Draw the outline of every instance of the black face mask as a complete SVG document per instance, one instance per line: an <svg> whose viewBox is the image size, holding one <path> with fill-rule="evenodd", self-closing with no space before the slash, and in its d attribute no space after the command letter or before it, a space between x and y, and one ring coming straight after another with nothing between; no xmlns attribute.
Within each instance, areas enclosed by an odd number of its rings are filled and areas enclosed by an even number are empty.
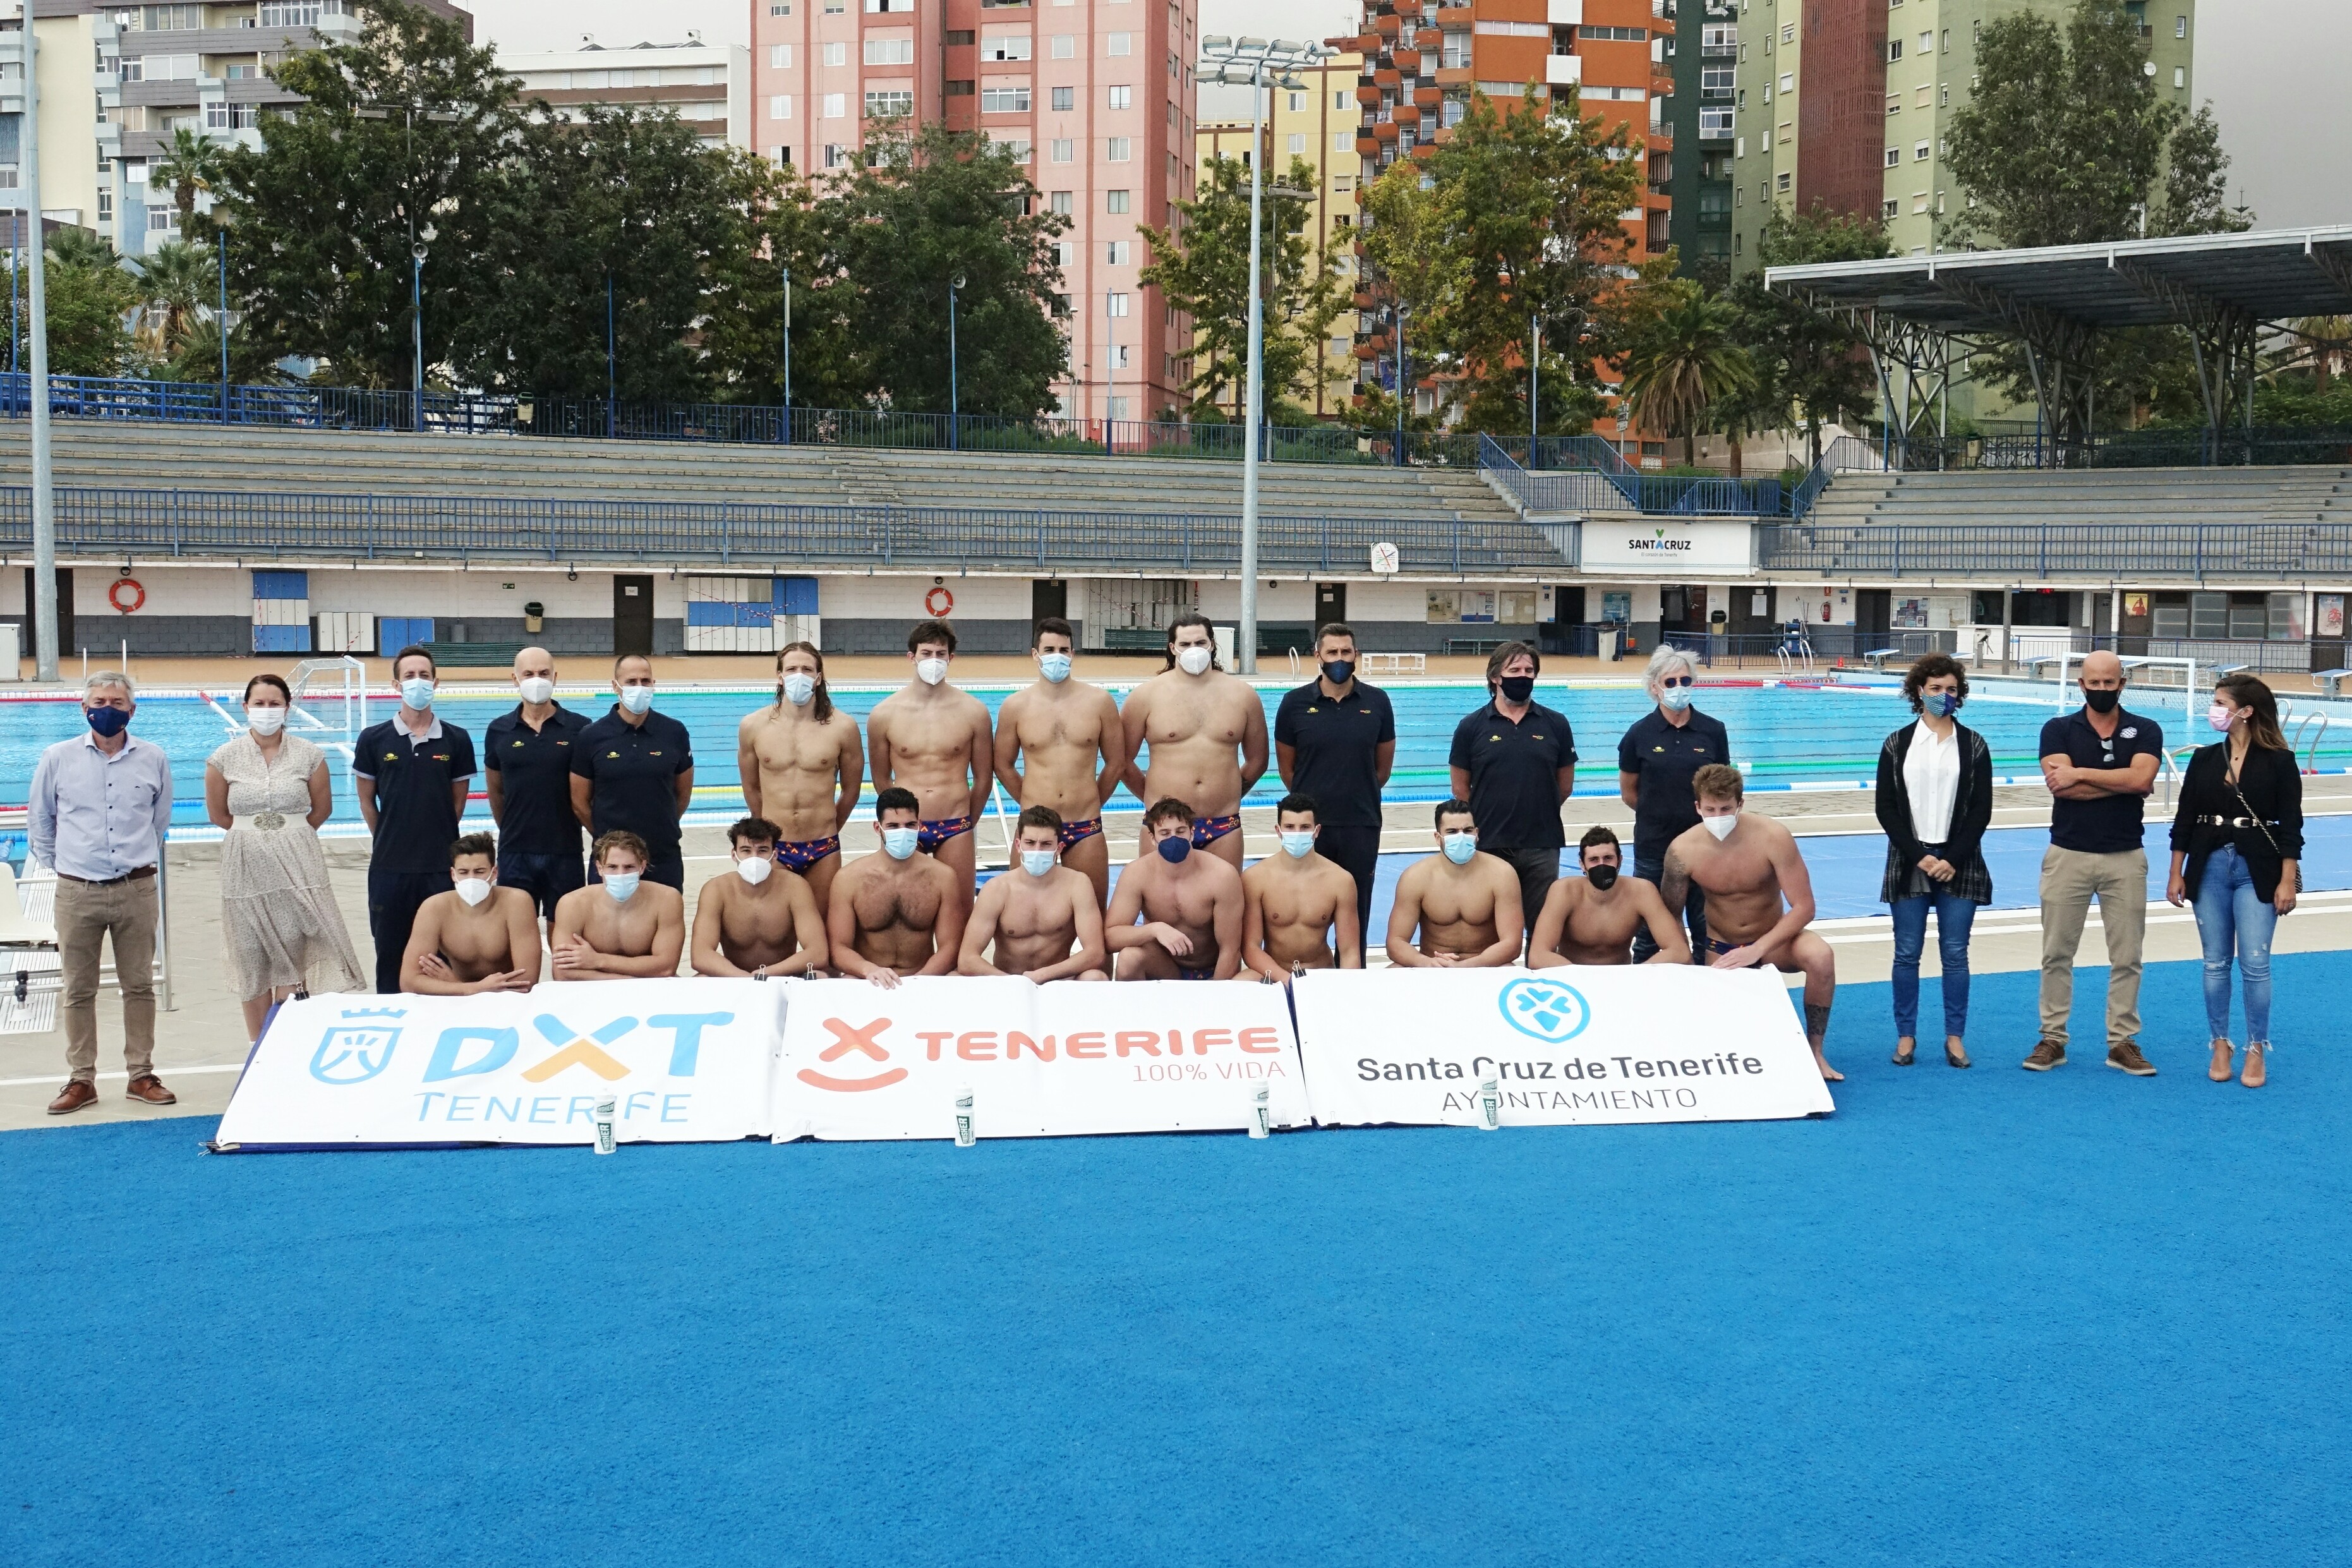
<svg viewBox="0 0 2352 1568"><path fill-rule="evenodd" d="M2118 690L2100 690L2093 689L2084 691L2085 704L2091 710L2102 714L2112 712L2118 707L2122 693Z"/></svg>
<svg viewBox="0 0 2352 1568"><path fill-rule="evenodd" d="M1530 676L1506 676L1499 679L1498 687L1503 698L1516 704L1526 704L1531 698L1536 680Z"/></svg>
<svg viewBox="0 0 2352 1568"><path fill-rule="evenodd" d="M1606 892L1617 882L1620 873L1620 867L1603 863L1588 868L1585 874L1589 883L1595 890Z"/></svg>
<svg viewBox="0 0 2352 1568"><path fill-rule="evenodd" d="M1356 666L1353 660L1330 660L1323 663L1320 668L1323 677L1333 686L1345 686L1352 678Z"/></svg>

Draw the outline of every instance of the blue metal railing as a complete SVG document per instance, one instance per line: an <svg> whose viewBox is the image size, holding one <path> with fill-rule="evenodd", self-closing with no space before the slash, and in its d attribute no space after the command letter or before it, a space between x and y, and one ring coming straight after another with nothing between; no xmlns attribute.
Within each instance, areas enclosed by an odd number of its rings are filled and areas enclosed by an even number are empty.
<svg viewBox="0 0 2352 1568"><path fill-rule="evenodd" d="M190 556L598 560L618 558L736 564L940 563L1045 568L1098 566L1181 571L1229 569L1239 561L1239 517L1227 514L792 505L718 501L628 501L477 496L255 493L60 487L55 492L59 547L67 550L154 557ZM1524 528L1457 520L1279 516L1261 519L1260 556L1266 571L1360 570L1376 542L1396 544L1403 570L1448 573L1562 567L1573 558ZM30 489L0 487L0 552L24 552L31 544Z"/></svg>
<svg viewBox="0 0 2352 1568"><path fill-rule="evenodd" d="M1775 521L1760 524L1757 562L1763 570L1848 577L1924 578L1936 574L1980 574L2018 581L2063 577L2107 581L2119 571L2160 573L2166 578L2287 581L2352 574L2352 522L2065 523L1990 524L1823 523Z"/></svg>
<svg viewBox="0 0 2352 1568"><path fill-rule="evenodd" d="M1625 472L1609 472L1601 468L1565 471L1530 471L1520 464L1504 444L1482 435L1479 448L1481 473L1510 492L1527 513L1541 514L1632 510L1653 515L1700 517L1780 517L1791 515L1792 493L1778 478L1741 479L1643 474L1618 461ZM1604 442L1593 442L1602 451L1612 451Z"/></svg>

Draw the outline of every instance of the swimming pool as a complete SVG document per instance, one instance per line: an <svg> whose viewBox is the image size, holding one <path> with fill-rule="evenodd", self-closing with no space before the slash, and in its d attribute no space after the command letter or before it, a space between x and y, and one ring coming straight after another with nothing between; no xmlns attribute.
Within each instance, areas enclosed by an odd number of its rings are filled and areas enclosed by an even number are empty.
<svg viewBox="0 0 2352 1568"><path fill-rule="evenodd" d="M1697 706L1726 722L1734 755L1758 789L1868 784L1883 737L1910 716L1894 681L1824 685L1703 684ZM1482 689L1467 682L1422 682L1388 685L1398 724L1398 756L1387 799L1395 802L1434 801L1448 794L1447 753L1455 723L1485 700ZM762 688L665 689L658 707L688 725L697 753L696 814L722 820L741 811L734 732L742 714L772 699ZM202 760L233 732L234 692L217 708L205 696L161 691L142 699L134 732L169 750L175 762L175 823L203 824ZM1538 686L1538 700L1568 715L1579 742L1578 795L1615 795L1617 740L1652 704L1635 684L1551 681ZM2057 710L2053 687L1987 682L1966 709L1967 721L1991 742L1997 776L2029 779L2035 773L2039 727ZM0 700L0 803L23 803L41 746L82 732L82 721L72 699ZM339 697L305 704L328 727L303 731L330 750L338 821L359 819L345 758L335 743L349 743ZM445 691L437 711L479 738L488 721L513 707L511 693ZM2158 719L2173 751L2208 739L2185 729L2182 692L2139 692L2132 706ZM2330 772L2352 769L2352 722L2337 722L2318 739L2317 764ZM836 706L861 720L894 688L859 683L835 690ZM583 688L560 693L565 705L601 714L611 696ZM1270 806L1283 792L1271 766L1246 803ZM969 687L993 711L1014 686ZM394 701L383 692L367 704L370 722L390 718ZM1286 685L1262 688L1269 725ZM2346 705L2301 700L2295 708L2352 715ZM478 798L468 816L487 819L487 806ZM1140 807L1124 794L1111 809ZM1110 686L1123 695L1132 681Z"/></svg>

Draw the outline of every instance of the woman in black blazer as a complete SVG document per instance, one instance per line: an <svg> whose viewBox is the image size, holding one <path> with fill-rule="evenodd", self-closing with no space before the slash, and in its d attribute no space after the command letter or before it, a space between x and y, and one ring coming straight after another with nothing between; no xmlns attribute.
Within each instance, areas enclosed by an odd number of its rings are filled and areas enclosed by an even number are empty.
<svg viewBox="0 0 2352 1568"><path fill-rule="evenodd" d="M1894 926L1893 1007L1898 1037L1893 1062L1906 1067L1915 1063L1920 963L1930 909L1937 918L1946 1028L1945 1057L1952 1068L1970 1067L1964 1042L1969 987L1969 941L1976 909L1991 901L1991 881L1979 847L1992 808L1991 756L1985 739L1953 718L1967 696L1966 670L1950 656L1937 651L1917 659L1905 679L1903 690L1918 719L1890 734L1881 748L1876 778L1875 813L1890 841L1880 898L1890 905Z"/></svg>
<svg viewBox="0 0 2352 1568"><path fill-rule="evenodd" d="M2208 721L2225 738L2196 751L2182 785L2170 838L2172 857L2166 896L2176 906L2192 902L2203 948L2204 990L2212 1051L2209 1078L2221 1083L2232 1077L2233 1047L2228 1034L2232 948L2242 974L2248 1039L2241 1083L2256 1088L2265 1083L2272 992L2269 959L2276 921L2295 907L2303 827L2299 769L2280 729L2275 698L2264 681L2242 674L2218 681Z"/></svg>

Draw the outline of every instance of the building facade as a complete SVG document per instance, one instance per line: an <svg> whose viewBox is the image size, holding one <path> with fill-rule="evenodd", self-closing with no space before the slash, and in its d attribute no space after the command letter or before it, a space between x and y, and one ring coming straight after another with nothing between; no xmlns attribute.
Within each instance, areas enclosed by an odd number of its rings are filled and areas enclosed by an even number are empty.
<svg viewBox="0 0 2352 1568"><path fill-rule="evenodd" d="M1170 224L1171 195L1192 189L1197 0L1048 0L1037 5L984 0L755 0L751 23L754 147L777 163L794 164L814 178L851 169L863 154L869 128L908 117L982 133L1013 150L1052 209L1071 220L1059 250L1071 374L1060 390L1062 413L1081 419L1142 420L1182 401L1176 358L1190 343L1190 329L1139 285L1146 258L1138 226Z"/></svg>
<svg viewBox="0 0 2352 1568"><path fill-rule="evenodd" d="M562 51L500 53L499 64L520 79L525 99L543 99L557 115L576 118L590 104L669 111L696 128L702 144L751 150L751 83L748 47L709 44L690 30L682 43L604 47L584 34L578 48Z"/></svg>
<svg viewBox="0 0 2352 1568"><path fill-rule="evenodd" d="M1685 275L1720 277L1727 272L1731 258L1732 162L1737 84L1738 0L1665 0L1665 10L1677 30L1664 44L1675 87L1664 119L1671 129L1673 150L1667 154L1668 233Z"/></svg>

